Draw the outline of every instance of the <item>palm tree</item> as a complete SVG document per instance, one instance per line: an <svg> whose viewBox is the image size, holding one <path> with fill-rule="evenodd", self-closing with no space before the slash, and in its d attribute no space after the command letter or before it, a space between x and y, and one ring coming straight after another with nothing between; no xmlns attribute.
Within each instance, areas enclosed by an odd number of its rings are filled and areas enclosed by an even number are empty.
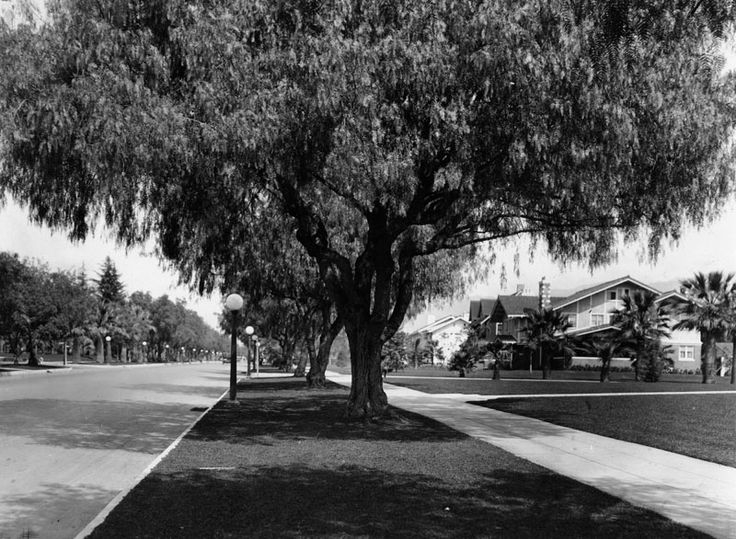
<svg viewBox="0 0 736 539"><path fill-rule="evenodd" d="M525 330L527 334L527 343L532 350L539 350L542 361L543 379L549 379L551 368L551 354L556 351L567 351L565 333L571 326L566 315L548 308L541 308L524 310L528 324Z"/></svg>
<svg viewBox="0 0 736 539"><path fill-rule="evenodd" d="M707 274L697 273L693 277L682 282L681 291L686 300L677 303L677 309L682 318L673 328L677 329L696 330L700 332L702 346L701 351L701 361L702 383L716 383L713 374L716 351L716 343L719 337L732 328L734 305L734 296L736 292L736 284L733 273L725 274L719 271L715 271Z"/></svg>
<svg viewBox="0 0 736 539"><path fill-rule="evenodd" d="M577 341L574 346L577 350L600 359L602 363L600 378L601 383L610 381L610 366L612 358L630 353L631 349L631 345L627 340L595 336L588 339Z"/></svg>
<svg viewBox="0 0 736 539"><path fill-rule="evenodd" d="M670 319L665 308L656 301L657 295L650 291L643 291L637 290L631 295L626 294L623 298L623 308L616 312L612 318L611 323L621 329L621 339L628 341L636 357L635 370L636 380L639 380L639 370L645 360L652 362L656 361L654 357L648 357L647 351L651 343L658 342L663 338L670 335L669 331Z"/></svg>

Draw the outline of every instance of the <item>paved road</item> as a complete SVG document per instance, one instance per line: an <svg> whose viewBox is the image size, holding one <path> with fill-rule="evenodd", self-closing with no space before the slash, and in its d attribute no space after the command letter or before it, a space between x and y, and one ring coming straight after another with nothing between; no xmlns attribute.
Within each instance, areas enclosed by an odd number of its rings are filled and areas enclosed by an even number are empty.
<svg viewBox="0 0 736 539"><path fill-rule="evenodd" d="M228 383L228 366L217 363L203 364L75 368L73 372L6 377L0 377L0 539L71 538L82 529L121 491L129 487L144 469L199 416L202 408L211 405L226 390Z"/></svg>

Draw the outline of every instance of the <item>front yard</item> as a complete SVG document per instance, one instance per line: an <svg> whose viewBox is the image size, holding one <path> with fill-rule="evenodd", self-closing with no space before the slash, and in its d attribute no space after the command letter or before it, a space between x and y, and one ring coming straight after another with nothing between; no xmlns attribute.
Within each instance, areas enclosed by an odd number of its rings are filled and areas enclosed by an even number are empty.
<svg viewBox="0 0 736 539"><path fill-rule="evenodd" d="M619 378L631 373L614 373L612 382L603 384L596 381L597 373L581 371L553 371L554 380L521 378L522 371L503 371L506 380L494 381L476 374L474 378L440 378L435 372L423 377L420 370L407 377L402 374L388 377L386 382L433 394L458 393L472 395L487 395L500 397L473 403L507 412L532 417L563 426L662 449L713 462L736 467L736 387L725 378L718 378L713 385L701 384L699 375L666 375L659 383L647 383ZM618 393L622 395L608 396L603 393ZM656 393L652 395L639 395L635 393Z"/></svg>

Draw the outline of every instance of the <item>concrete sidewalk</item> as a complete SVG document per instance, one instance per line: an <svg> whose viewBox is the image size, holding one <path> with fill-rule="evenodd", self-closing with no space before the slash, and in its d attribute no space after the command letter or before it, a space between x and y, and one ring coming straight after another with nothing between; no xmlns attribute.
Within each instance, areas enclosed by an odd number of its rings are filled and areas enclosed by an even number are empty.
<svg viewBox="0 0 736 539"><path fill-rule="evenodd" d="M477 395L434 395L390 384L383 384L391 405L437 420L457 430L501 448L513 454L642 507L655 511L677 522L719 538L736 538L736 469L641 445L583 432L534 419L468 404L468 400L479 400ZM334 382L350 386L350 376L327 371L327 378Z"/></svg>

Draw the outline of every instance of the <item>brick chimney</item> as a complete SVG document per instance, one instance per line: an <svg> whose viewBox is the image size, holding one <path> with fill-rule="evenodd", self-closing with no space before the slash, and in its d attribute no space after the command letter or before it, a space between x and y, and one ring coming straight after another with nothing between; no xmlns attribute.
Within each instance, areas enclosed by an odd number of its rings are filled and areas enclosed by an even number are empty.
<svg viewBox="0 0 736 539"><path fill-rule="evenodd" d="M550 308L551 304L550 287L550 283L545 280L543 276L539 282L539 305L540 309L546 309Z"/></svg>

